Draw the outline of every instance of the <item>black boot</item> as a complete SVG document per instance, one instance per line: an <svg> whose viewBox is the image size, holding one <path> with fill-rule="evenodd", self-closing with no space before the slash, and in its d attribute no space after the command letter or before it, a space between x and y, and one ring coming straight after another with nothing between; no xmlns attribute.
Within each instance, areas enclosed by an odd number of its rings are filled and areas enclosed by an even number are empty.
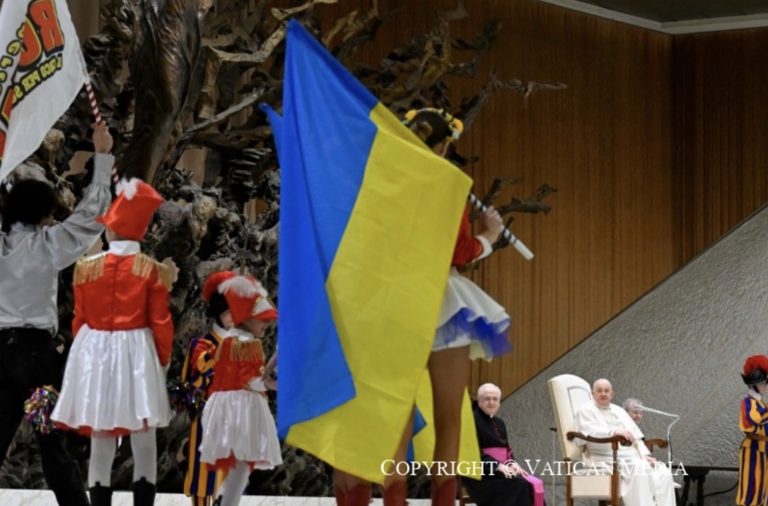
<svg viewBox="0 0 768 506"><path fill-rule="evenodd" d="M90 500L91 506L111 506L111 501L112 491L111 487L105 487L100 485L100 482L97 482L95 486L89 489Z"/></svg>
<svg viewBox="0 0 768 506"><path fill-rule="evenodd" d="M223 498L222 497L220 494L215 500L212 505L213 506L220 506Z"/></svg>
<svg viewBox="0 0 768 506"><path fill-rule="evenodd" d="M134 506L153 506L156 492L156 488L155 484L149 482L143 477L138 481L134 482L132 486L134 502Z"/></svg>

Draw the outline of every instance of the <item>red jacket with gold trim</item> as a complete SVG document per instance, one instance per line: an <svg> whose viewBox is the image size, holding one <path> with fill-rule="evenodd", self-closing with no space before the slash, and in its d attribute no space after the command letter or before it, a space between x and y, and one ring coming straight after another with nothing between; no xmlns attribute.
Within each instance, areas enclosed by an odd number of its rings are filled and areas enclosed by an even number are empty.
<svg viewBox="0 0 768 506"><path fill-rule="evenodd" d="M170 269L144 254L120 255L106 253L80 260L76 265L74 277L74 294L75 304L72 331L74 337L86 322L90 328L104 331L149 328L153 334L156 348L161 365L166 366L170 359L174 329L169 307L169 291L172 283Z"/></svg>

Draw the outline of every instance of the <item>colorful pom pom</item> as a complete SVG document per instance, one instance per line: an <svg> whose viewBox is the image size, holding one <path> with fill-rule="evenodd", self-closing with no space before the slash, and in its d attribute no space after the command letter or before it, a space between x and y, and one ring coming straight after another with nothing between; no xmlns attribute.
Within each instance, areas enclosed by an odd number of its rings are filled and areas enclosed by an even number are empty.
<svg viewBox="0 0 768 506"><path fill-rule="evenodd" d="M30 398L25 401L24 406L24 419L32 425L33 429L43 434L48 434L54 430L55 426L50 417L59 395L51 384L35 389Z"/></svg>
<svg viewBox="0 0 768 506"><path fill-rule="evenodd" d="M206 391L195 387L187 382L174 381L169 384L168 390L170 403L173 409L180 413L186 412L191 419L201 415L205 404Z"/></svg>

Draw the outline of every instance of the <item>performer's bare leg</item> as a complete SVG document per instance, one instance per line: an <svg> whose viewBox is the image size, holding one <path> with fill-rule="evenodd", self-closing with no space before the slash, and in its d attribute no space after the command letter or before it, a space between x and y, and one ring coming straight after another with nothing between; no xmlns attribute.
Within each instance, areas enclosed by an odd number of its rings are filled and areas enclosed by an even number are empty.
<svg viewBox="0 0 768 506"><path fill-rule="evenodd" d="M434 419L436 438L434 458L434 462L453 462L458 459L461 427L461 408L468 382L470 366L468 346L457 348L452 348L434 352L430 356L428 364L433 393Z"/></svg>
<svg viewBox="0 0 768 506"><path fill-rule="evenodd" d="M428 366L432 385L435 429L436 436L433 460L439 465L443 462L448 463L448 469L453 469L452 463L458 460L461 428L461 408L467 385L470 366L468 346L457 348L451 348L435 352L430 355ZM456 494L456 481L455 476L442 473L433 467L432 498L432 504L453 504Z"/></svg>
<svg viewBox="0 0 768 506"><path fill-rule="evenodd" d="M387 476L382 487L382 493L384 506L406 506L408 474L405 475L394 472ZM406 460L408 446L412 436L414 415L413 409L406 423L398 448L394 457L395 462L393 471L396 471L398 463Z"/></svg>
<svg viewBox="0 0 768 506"><path fill-rule="evenodd" d="M333 477L334 485L334 490L337 506L367 506L370 501L371 495L371 485L368 481L335 468Z"/></svg>

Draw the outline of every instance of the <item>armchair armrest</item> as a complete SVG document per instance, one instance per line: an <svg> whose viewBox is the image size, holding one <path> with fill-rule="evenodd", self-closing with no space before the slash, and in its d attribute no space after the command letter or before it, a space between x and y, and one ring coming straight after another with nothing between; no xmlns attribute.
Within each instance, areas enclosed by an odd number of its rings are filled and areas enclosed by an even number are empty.
<svg viewBox="0 0 768 506"><path fill-rule="evenodd" d="M571 431L566 434L567 439L570 441L576 438L582 439L582 440L594 443L611 443L613 448L617 447L616 444L620 444L626 446L630 444L628 440L625 437L617 435L606 438L599 438L587 436L579 432Z"/></svg>
<svg viewBox="0 0 768 506"><path fill-rule="evenodd" d="M644 441L649 451L653 452L655 448L666 448L669 446L669 442L667 440L659 438L653 438L651 439L647 439Z"/></svg>

